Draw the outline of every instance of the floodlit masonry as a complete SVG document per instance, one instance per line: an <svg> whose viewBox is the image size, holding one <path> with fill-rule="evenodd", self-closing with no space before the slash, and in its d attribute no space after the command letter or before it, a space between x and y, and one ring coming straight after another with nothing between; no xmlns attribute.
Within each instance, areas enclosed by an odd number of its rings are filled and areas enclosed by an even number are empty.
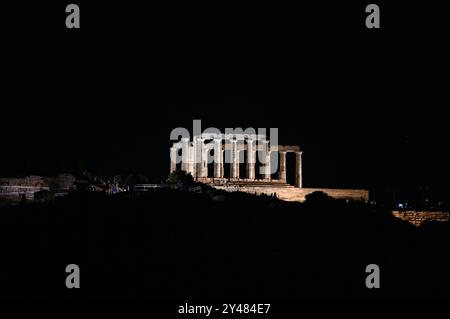
<svg viewBox="0 0 450 319"><path fill-rule="evenodd" d="M73 187L75 181L75 177L69 174L60 174L55 177L29 176L21 178L0 178L0 202L4 201L7 202L19 202L22 198L30 201L34 200L35 193L45 190L46 191L52 191L56 193L68 191L69 189Z"/></svg>
<svg viewBox="0 0 450 319"><path fill-rule="evenodd" d="M227 134L204 133L193 137L192 141L184 136L180 141L174 143L170 149L170 173L181 169L191 174L196 181L229 191L239 191L257 194L275 195L280 199L292 201L303 201L306 195L316 191L322 191L333 197L368 201L369 197L368 190L360 189L338 189L304 188L302 174L302 151L300 146L294 146L272 145L265 135L257 134ZM287 183L287 170L286 159L287 153L295 153L295 184L291 185ZM244 166L244 172L240 171Z"/></svg>
<svg viewBox="0 0 450 319"><path fill-rule="evenodd" d="M246 163L245 181L256 181L256 164L258 160L261 164L259 172L261 173L261 179L267 181L272 180L272 174L277 171L278 165L277 159L279 155L279 161L278 180L286 182L286 154L291 152L296 154L295 176L296 176L295 186L301 188L302 186L302 153L299 146L271 146L265 135L235 134L212 134L204 133L200 136L194 136L193 143L187 138L182 138L180 142L175 143L171 149L171 172L177 170L177 163L181 163L181 169L189 173L198 181L208 182L210 178L219 179L225 179L225 164L230 163L230 172L227 180L240 180L242 175L240 171L240 163ZM214 163L213 176L208 175L208 163ZM245 154L245 160L243 154Z"/></svg>
<svg viewBox="0 0 450 319"><path fill-rule="evenodd" d="M392 215L405 221L409 222L417 227L428 221L448 222L449 218L449 212L439 211L417 211L412 210L408 211L391 211Z"/></svg>

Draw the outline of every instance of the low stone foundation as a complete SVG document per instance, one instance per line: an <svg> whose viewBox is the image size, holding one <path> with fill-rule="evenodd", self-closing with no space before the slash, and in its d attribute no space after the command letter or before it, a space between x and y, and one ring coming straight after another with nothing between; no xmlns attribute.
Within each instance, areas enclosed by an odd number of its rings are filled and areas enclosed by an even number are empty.
<svg viewBox="0 0 450 319"><path fill-rule="evenodd" d="M0 178L0 201L9 202L19 202L23 197L30 201L34 199L34 194L42 190L53 191L60 191L67 190L73 187L75 181L75 177L69 174L60 174L55 177L29 176L21 178Z"/></svg>
<svg viewBox="0 0 450 319"><path fill-rule="evenodd" d="M286 184L274 185L254 185L250 186L238 185L212 185L215 188L232 192L233 191L237 191L260 195L262 194L271 195L275 194L279 199L287 201L293 201L304 202L306 195L316 192L322 192L334 198L341 199L361 200L367 202L369 199L369 191L362 189L336 189L314 188L297 188L291 185Z"/></svg>
<svg viewBox="0 0 450 319"><path fill-rule="evenodd" d="M392 211L392 215L403 220L411 223L416 226L420 226L424 222L429 220L443 222L448 222L449 218L449 212L443 212L421 211Z"/></svg>

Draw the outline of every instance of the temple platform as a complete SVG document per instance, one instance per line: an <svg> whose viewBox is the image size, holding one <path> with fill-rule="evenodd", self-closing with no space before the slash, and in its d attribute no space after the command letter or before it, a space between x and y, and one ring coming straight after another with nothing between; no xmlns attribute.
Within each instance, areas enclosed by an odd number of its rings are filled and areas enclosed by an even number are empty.
<svg viewBox="0 0 450 319"><path fill-rule="evenodd" d="M360 200L365 202L369 202L369 191L364 189L341 189L319 188L298 188L283 181L279 180L247 180L211 179L204 179L203 182L215 188L231 192L236 191L244 192L258 195L262 194L271 195L275 194L281 200L302 202L308 194L319 191L325 193L331 197L338 199Z"/></svg>

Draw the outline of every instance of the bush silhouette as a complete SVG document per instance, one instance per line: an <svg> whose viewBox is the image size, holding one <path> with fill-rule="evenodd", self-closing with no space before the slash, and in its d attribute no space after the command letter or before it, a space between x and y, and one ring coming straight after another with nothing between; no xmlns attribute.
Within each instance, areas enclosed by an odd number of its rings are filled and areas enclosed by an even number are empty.
<svg viewBox="0 0 450 319"><path fill-rule="evenodd" d="M168 175L167 182L168 183L172 185L179 185L181 188L186 189L193 185L195 183L191 174L186 172L187 171L180 170L182 171L175 171Z"/></svg>
<svg viewBox="0 0 450 319"><path fill-rule="evenodd" d="M47 190L41 190L35 193L34 194L34 200L40 202L46 202L50 201L54 199L54 197L53 193Z"/></svg>
<svg viewBox="0 0 450 319"><path fill-rule="evenodd" d="M327 194L321 191L316 191L314 192L309 194L305 196L305 203L321 203L333 201L333 198L331 197Z"/></svg>

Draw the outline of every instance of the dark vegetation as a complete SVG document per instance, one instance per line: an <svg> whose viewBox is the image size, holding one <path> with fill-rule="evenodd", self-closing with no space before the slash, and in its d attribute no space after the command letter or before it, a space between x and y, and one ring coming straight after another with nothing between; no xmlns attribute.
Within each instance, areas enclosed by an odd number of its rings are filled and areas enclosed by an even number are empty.
<svg viewBox="0 0 450 319"><path fill-rule="evenodd" d="M143 194L126 193L110 196L98 193L76 192L55 201L43 203L25 203L0 208L0 249L1 253L0 276L0 297L69 298L116 298L187 299L198 298L222 301L226 299L258 300L320 298L448 298L448 225L444 223L429 223L418 228L390 216L388 212L364 203L334 200L321 193L312 194L305 203L287 203L268 196L257 196L241 193L226 193L206 191L201 194L165 189ZM79 264L81 271L81 290L65 289L65 266L72 263ZM365 266L374 263L381 267L381 289L371 291L365 287Z"/></svg>

